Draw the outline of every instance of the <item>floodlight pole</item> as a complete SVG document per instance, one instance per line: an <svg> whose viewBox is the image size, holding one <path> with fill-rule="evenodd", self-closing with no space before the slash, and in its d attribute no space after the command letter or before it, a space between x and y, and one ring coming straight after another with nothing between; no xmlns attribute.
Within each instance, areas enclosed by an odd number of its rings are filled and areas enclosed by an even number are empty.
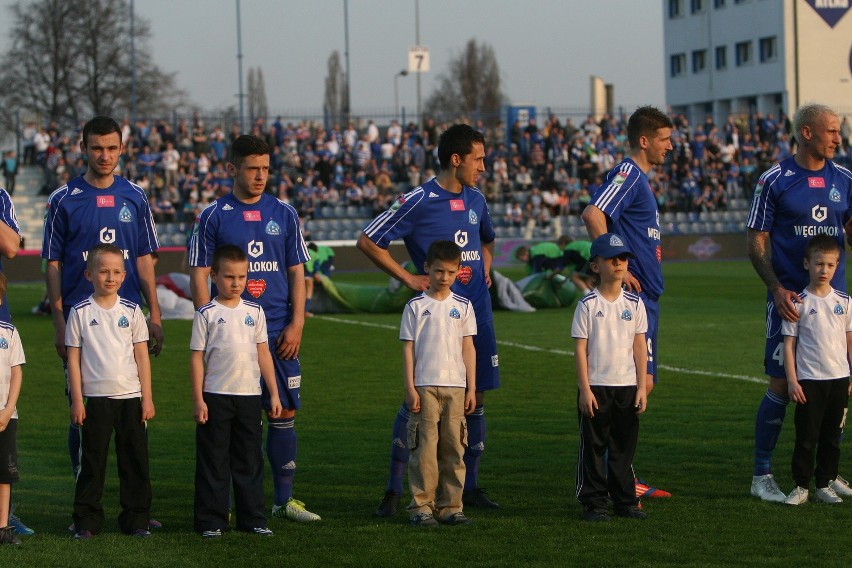
<svg viewBox="0 0 852 568"><path fill-rule="evenodd" d="M236 0L236 8L237 38L238 82L239 91L238 95L239 103L239 118L240 132L245 133L244 114L244 96L243 83L242 60L243 59L241 43L241 29L240 6L240 0Z"/></svg>

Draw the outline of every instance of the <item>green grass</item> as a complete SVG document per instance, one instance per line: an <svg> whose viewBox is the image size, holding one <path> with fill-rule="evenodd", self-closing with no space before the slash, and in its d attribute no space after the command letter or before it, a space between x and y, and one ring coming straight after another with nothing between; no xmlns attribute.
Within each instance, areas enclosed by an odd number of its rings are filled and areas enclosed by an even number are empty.
<svg viewBox="0 0 852 568"><path fill-rule="evenodd" d="M744 261L666 264L668 290L662 301L660 381L642 418L636 468L643 477L675 494L671 500L646 500L647 522L620 520L601 525L584 524L573 496L577 446L574 366L570 336L571 310L495 314L503 387L487 396L488 438L480 480L502 507L498 512L465 511L476 522L472 527L426 531L409 528L404 515L388 521L371 516L385 486L391 422L402 398L401 351L397 337L398 315L344 315L315 317L307 323L302 350L304 407L296 421L300 440L295 494L324 519L310 527L270 519L276 537L268 539L232 533L215 542L204 542L191 531L195 433L187 377L190 322L166 322L166 350L153 364L156 417L149 425L155 515L166 527L144 542L119 535L115 519L118 510L115 466L110 462L105 500L108 518L105 533L90 542L73 542L67 534L74 488L66 448L68 412L49 319L28 314L42 293L39 285L14 285L8 296L28 356L20 404L19 445L22 482L14 488L19 515L38 532L18 549L0 548L0 566L208 566L212 565L395 566L403 565L566 566L849 565L848 527L852 517L852 502L833 507L811 504L791 509L750 498L754 414L766 385L747 379L762 377L763 290L755 273ZM789 466L794 433L792 419L787 419L774 463L784 491L792 487ZM841 471L852 474L852 453L842 455ZM362 276L343 275L354 282Z"/></svg>

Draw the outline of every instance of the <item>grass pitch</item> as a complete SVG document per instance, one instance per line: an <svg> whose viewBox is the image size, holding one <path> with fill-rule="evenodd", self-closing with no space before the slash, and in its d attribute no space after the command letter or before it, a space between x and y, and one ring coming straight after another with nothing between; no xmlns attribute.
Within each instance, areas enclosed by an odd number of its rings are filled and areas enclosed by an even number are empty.
<svg viewBox="0 0 852 568"><path fill-rule="evenodd" d="M747 262L667 263L667 290L661 302L660 381L642 418L636 467L643 478L674 493L673 499L645 500L648 521L618 520L604 524L583 523L573 494L577 452L576 385L570 327L573 310L546 310L531 314L495 313L503 387L487 396L488 435L480 482L503 507L498 511L465 510L474 526L425 530L408 527L404 511L394 520L371 516L384 491L392 420L403 397L397 315L322 315L307 321L301 354L304 404L296 420L300 443L294 494L324 519L308 526L269 519L276 536L265 538L229 532L224 538L208 543L192 532L194 428L188 378L189 322L167 321L165 352L153 362L155 417L149 424L154 497L153 514L166 527L147 540L132 539L117 532L118 495L114 461L110 462L104 501L107 511L106 532L89 542L74 542L67 533L74 490L66 446L68 411L50 320L28 313L41 296L41 285L13 284L8 297L27 354L20 408L19 446L22 481L13 489L18 514L38 532L17 549L0 547L0 566L410 566L443 565L508 566L660 566L851 565L847 524L852 520L852 501L834 507L810 503L796 508L764 503L749 496L755 411L766 387L762 379L763 287ZM775 459L775 470L784 491L791 490L790 460L794 434L791 405ZM852 477L852 453L847 442L840 471ZM381 276L341 274L340 279L375 282ZM267 478L267 501L271 503L271 485Z"/></svg>

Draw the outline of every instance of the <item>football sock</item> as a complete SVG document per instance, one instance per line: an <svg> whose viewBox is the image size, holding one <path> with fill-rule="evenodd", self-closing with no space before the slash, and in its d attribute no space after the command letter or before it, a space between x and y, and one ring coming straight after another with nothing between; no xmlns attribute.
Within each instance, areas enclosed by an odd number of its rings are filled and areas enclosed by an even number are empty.
<svg viewBox="0 0 852 568"><path fill-rule="evenodd" d="M311 303L311 298L306 298L305 303L305 311L308 312L310 311Z"/></svg>
<svg viewBox="0 0 852 568"><path fill-rule="evenodd" d="M68 449L72 467L72 472L75 478L78 476L80 470L81 456L81 428L73 424L69 424L68 437Z"/></svg>
<svg viewBox="0 0 852 568"><path fill-rule="evenodd" d="M771 460L783 423L789 399L768 390L761 402L757 414L755 428L755 456L754 475L759 476L772 473Z"/></svg>
<svg viewBox="0 0 852 568"><path fill-rule="evenodd" d="M287 419L270 419L267 438L267 454L273 473L274 503L279 506L285 505L292 495L292 485L296 467L297 437L294 426L295 417Z"/></svg>
<svg viewBox="0 0 852 568"><path fill-rule="evenodd" d="M468 435L468 444L464 454L464 461L466 468L466 473L464 487L464 491L468 491L478 487L478 474L481 455L485 448L486 429L486 425L484 413L484 405L477 405L472 413L466 416Z"/></svg>
<svg viewBox="0 0 852 568"><path fill-rule="evenodd" d="M403 482L406 471L410 453L407 442L407 425L410 414L404 402L397 413L393 426L391 454L390 459L389 478L386 490L401 495L403 487Z"/></svg>

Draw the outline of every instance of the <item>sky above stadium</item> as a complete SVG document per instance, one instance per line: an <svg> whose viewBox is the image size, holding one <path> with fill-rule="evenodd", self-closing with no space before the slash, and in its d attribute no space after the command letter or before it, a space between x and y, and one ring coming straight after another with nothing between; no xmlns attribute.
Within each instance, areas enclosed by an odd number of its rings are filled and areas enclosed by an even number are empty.
<svg viewBox="0 0 852 568"><path fill-rule="evenodd" d="M492 45L496 53L506 94L512 103L560 107L588 107L590 75L597 75L614 85L616 104L629 110L640 104L665 104L664 82L662 2L651 0L419 0L420 44L429 47L432 71L422 74L422 93L424 101L450 58L462 51L469 38ZM270 113L321 109L328 59L333 50L345 51L344 0L240 0L243 72L254 66L262 68ZM238 105L238 80L236 0L135 0L136 14L152 23L149 47L162 70L177 73L177 83L205 110ZM395 76L408 66L408 49L415 44L415 0L348 0L352 109L393 110ZM410 75L397 78L400 105L410 113L416 108L416 77ZM0 22L8 22L8 8L14 0L0 0ZM0 27L0 49L8 48L8 24Z"/></svg>

